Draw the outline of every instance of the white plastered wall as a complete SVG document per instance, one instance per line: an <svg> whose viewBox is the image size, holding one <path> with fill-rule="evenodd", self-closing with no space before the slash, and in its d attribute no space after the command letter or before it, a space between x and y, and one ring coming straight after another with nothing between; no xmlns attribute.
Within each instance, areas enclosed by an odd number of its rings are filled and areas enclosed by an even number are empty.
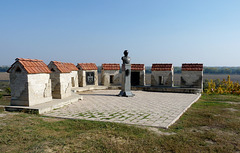
<svg viewBox="0 0 240 153"><path fill-rule="evenodd" d="M171 71L152 71L151 78L151 86L167 86L172 87L174 85L173 80L173 70ZM162 76L163 78L163 85L160 85L160 82L159 77Z"/></svg>
<svg viewBox="0 0 240 153"><path fill-rule="evenodd" d="M105 86L114 85L119 85L120 83L120 77L119 70L102 70L101 75L101 84ZM114 83L110 84L110 77L111 75L115 76L113 78L113 82Z"/></svg>
<svg viewBox="0 0 240 153"><path fill-rule="evenodd" d="M71 77L70 73L60 73L60 95L61 99L71 96L71 86L72 88L71 81Z"/></svg>
<svg viewBox="0 0 240 153"><path fill-rule="evenodd" d="M29 106L33 106L34 105L44 103L52 100L52 95L51 84L50 75L48 74L28 74L28 83L29 101Z"/></svg>
<svg viewBox="0 0 240 153"><path fill-rule="evenodd" d="M73 71L70 73L71 79L71 83L72 87L78 87L79 86L78 81L78 71Z"/></svg>
<svg viewBox="0 0 240 153"><path fill-rule="evenodd" d="M181 76L181 87L185 87L187 88L189 87L194 88L198 88L202 89L203 87L203 71L182 71Z"/></svg>

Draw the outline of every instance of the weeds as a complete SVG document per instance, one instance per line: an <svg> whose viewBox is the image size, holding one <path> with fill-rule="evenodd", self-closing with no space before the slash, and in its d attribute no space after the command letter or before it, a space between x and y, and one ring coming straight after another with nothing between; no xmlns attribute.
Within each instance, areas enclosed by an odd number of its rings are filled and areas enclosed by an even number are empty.
<svg viewBox="0 0 240 153"><path fill-rule="evenodd" d="M240 84L237 82L233 83L233 81L231 81L230 76L229 74L226 81L224 78L221 82L219 79L213 80L211 78L210 82L206 81L205 82L204 88L205 86L204 92L208 94L233 94L240 95Z"/></svg>

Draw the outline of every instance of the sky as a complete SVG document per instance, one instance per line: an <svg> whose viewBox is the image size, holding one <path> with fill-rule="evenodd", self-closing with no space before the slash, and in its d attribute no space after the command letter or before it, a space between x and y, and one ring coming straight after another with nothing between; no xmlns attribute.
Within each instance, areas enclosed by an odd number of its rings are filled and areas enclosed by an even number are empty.
<svg viewBox="0 0 240 153"><path fill-rule="evenodd" d="M0 0L0 65L11 65L18 58L42 59L47 65L51 61L71 62L75 64L80 63L95 63L100 66L103 63L122 63L121 58L123 55L123 51L127 49L131 58L131 63L142 64L150 66L154 63L171 63L175 66L181 66L182 63L202 63L206 66L240 66L240 0Z"/></svg>

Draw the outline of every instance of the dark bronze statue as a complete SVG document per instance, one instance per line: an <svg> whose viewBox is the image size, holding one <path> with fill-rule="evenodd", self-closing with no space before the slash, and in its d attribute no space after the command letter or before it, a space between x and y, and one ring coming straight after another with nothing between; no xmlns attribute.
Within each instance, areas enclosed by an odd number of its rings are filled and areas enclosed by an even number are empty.
<svg viewBox="0 0 240 153"><path fill-rule="evenodd" d="M125 50L124 52L124 56L121 58L123 62L122 67L122 85L121 90L118 96L133 97L134 95L131 91L131 70L130 57L128 55L128 50Z"/></svg>
<svg viewBox="0 0 240 153"><path fill-rule="evenodd" d="M123 64L130 64L130 57L128 57L128 50L125 50L124 52L124 56L121 58L123 62Z"/></svg>

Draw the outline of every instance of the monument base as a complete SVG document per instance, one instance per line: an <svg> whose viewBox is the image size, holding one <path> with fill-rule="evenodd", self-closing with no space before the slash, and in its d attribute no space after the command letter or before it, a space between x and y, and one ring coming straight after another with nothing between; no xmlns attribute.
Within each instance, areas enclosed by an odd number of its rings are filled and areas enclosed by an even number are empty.
<svg viewBox="0 0 240 153"><path fill-rule="evenodd" d="M124 97L131 97L136 96L130 91L120 91L119 95L117 96Z"/></svg>

